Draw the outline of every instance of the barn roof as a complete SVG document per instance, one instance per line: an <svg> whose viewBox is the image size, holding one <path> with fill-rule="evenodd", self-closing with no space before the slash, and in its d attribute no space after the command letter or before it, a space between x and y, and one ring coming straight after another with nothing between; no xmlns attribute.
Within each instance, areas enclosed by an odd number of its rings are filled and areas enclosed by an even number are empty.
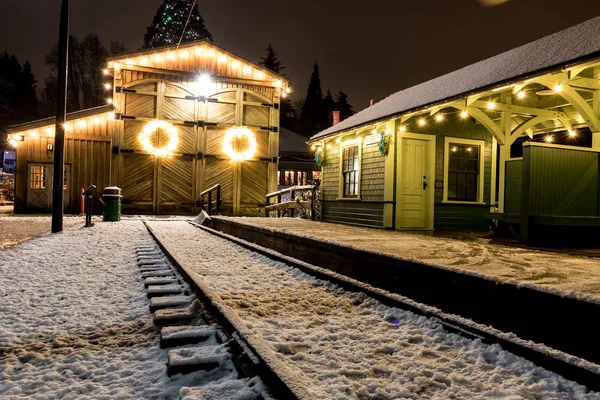
<svg viewBox="0 0 600 400"><path fill-rule="evenodd" d="M260 65L220 47L209 41L203 39L196 41L184 43L180 45L171 45L140 50L134 52L130 52L110 57L106 60L109 65L115 62L119 62L124 64L128 64L127 60L131 60L132 63L150 67L156 67L162 63L160 62L157 63L155 59L148 56L175 54L184 54L186 51L191 56L196 49L201 49L208 48L215 52L217 60L221 56L235 60L241 64L252 68L263 73L267 79L279 80L287 85L289 84L288 79L271 71ZM139 63L146 58L147 63Z"/></svg>
<svg viewBox="0 0 600 400"><path fill-rule="evenodd" d="M459 99L472 94L478 93L557 70L600 57L600 16L572 27L474 64L393 94L372 106L339 123L313 136L311 140L318 140L343 131L421 109Z"/></svg>
<svg viewBox="0 0 600 400"><path fill-rule="evenodd" d="M57 117L53 116L42 119L19 124L8 126L6 129L9 134L22 132L25 131L35 129L49 125L54 125ZM71 112L67 114L67 121L70 121L111 112L115 109L111 104L102 106Z"/></svg>

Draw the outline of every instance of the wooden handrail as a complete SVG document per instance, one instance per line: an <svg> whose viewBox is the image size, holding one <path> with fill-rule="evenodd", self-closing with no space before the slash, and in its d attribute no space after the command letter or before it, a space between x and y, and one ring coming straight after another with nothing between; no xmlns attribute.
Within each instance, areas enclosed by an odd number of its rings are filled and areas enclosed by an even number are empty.
<svg viewBox="0 0 600 400"><path fill-rule="evenodd" d="M285 210L290 210L290 216L294 218L295 209L306 209L310 208L311 214L311 218L314 222L316 218L316 194L317 186L294 186L279 191L267 194L266 197L267 206L264 208L268 216L270 212L277 212L276 216L280 217ZM296 192L305 192L310 190L311 194L311 198L310 201L302 201L295 197ZM282 202L282 195L287 193L291 193L291 197L290 201ZM271 198L276 198L276 203L271 203Z"/></svg>
<svg viewBox="0 0 600 400"><path fill-rule="evenodd" d="M216 215L220 214L221 202L221 184L217 184L212 187L203 191L200 195L201 205L201 209L211 215L213 207L213 203L217 203L216 204ZM204 197L206 194L208 198L207 205L208 210L205 210L205 202ZM212 193L216 191L216 201L214 202L212 200Z"/></svg>

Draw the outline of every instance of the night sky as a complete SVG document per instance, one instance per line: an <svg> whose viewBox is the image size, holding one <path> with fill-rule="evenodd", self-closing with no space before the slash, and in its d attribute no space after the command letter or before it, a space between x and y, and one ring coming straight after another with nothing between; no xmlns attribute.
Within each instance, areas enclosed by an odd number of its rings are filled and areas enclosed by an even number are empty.
<svg viewBox="0 0 600 400"><path fill-rule="evenodd" d="M483 7L479 1L503 1L499 0L382 0L369 2L352 0L334 1L199 0L200 10L216 44L251 60L258 61L270 41L288 68L286 72L296 90L294 100L304 97L314 60L319 60L323 90L331 89L334 93L339 89L346 91L356 111L366 107L371 98L379 100L394 92L440 75L600 15L600 0L512 0L495 7ZM0 28L0 50L15 54L21 61L30 60L40 87L48 73L43 57L57 39L58 29L59 0L0 0L3 19ZM122 41L131 51L141 46L146 27L151 21L161 0L71 0L71 33L82 38L89 32L97 33L106 45L112 40Z"/></svg>

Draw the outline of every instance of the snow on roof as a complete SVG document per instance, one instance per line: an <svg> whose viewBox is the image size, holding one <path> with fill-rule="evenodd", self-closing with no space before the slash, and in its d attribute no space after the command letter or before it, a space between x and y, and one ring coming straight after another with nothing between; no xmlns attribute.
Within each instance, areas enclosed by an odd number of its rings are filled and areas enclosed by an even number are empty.
<svg viewBox="0 0 600 400"><path fill-rule="evenodd" d="M398 92L345 120L313 136L310 140L315 140L365 124L464 96L471 93L507 84L511 81L521 80L525 78L558 69L600 56L600 16L572 27L479 62L426 82Z"/></svg>
<svg viewBox="0 0 600 400"><path fill-rule="evenodd" d="M284 128L280 128L279 145L279 149L280 153L287 152L299 152L306 153L308 150L307 138L299 134Z"/></svg>

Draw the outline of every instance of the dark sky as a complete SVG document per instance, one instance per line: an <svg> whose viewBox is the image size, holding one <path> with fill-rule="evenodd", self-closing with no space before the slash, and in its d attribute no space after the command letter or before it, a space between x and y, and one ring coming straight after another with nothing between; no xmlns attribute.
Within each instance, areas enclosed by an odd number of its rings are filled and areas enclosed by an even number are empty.
<svg viewBox="0 0 600 400"><path fill-rule="evenodd" d="M286 71L295 89L294 99L304 97L313 62L319 60L323 89L346 90L356 111L366 107L370 98L379 100L394 92L440 75L600 15L600 0L511 0L497 7L484 7L476 0L381 0L367 1L347 0L293 1L253 0L199 0L200 9L217 45L256 62L270 41L287 67ZM22 61L30 60L39 83L48 75L43 56L57 39L59 0L0 0L2 20L0 27L0 51L7 50ZM130 50L140 48L146 28L162 0L72 0L71 33L81 37L90 32L97 33L107 45L111 40L123 41Z"/></svg>

